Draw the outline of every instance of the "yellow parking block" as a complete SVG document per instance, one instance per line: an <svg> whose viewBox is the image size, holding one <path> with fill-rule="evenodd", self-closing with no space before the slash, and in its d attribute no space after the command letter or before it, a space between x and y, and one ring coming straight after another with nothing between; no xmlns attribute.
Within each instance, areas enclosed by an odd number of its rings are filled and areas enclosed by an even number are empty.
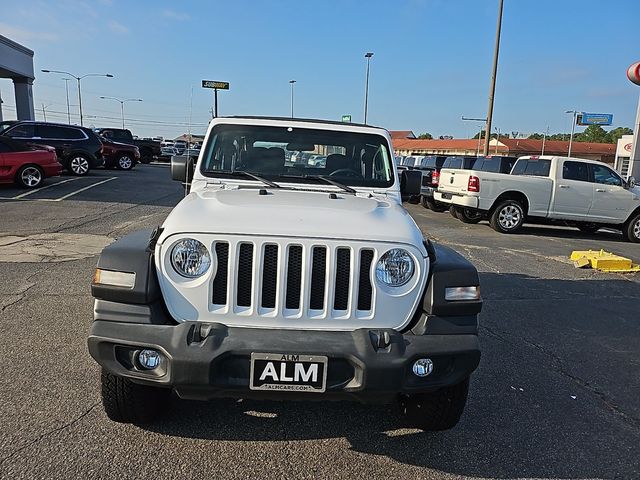
<svg viewBox="0 0 640 480"><path fill-rule="evenodd" d="M632 263L631 259L613 254L602 250L599 251L589 250L587 251L573 251L570 257L577 269L578 268L589 267L601 271L606 272L625 273L640 272L640 265L636 265Z"/></svg>

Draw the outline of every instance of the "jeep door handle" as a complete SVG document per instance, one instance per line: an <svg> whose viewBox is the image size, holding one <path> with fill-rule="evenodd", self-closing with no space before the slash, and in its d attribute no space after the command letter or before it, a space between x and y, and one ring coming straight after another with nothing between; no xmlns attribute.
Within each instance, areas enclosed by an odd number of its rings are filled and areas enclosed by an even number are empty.
<svg viewBox="0 0 640 480"><path fill-rule="evenodd" d="M606 190L604 189L596 189L596 192L606 192Z"/></svg>
<svg viewBox="0 0 640 480"><path fill-rule="evenodd" d="M559 185L559 188L563 188L566 189L570 187L567 185L561 185L563 184Z"/></svg>

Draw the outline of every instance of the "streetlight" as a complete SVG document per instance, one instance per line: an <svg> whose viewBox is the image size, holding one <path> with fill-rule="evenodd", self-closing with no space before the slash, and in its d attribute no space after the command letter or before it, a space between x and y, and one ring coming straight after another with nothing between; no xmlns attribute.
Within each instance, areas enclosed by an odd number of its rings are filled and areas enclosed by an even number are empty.
<svg viewBox="0 0 640 480"><path fill-rule="evenodd" d="M68 120L68 124L71 124L70 117L70 110L69 99L68 82L71 80L68 78L63 78L64 82L65 80L66 100L67 108Z"/></svg>
<svg viewBox="0 0 640 480"><path fill-rule="evenodd" d="M123 131L125 129L124 110L124 103L132 101L137 102L141 102L144 100L140 99L125 99L123 100L115 97L105 96L100 96L101 99L109 99L114 100L120 103L121 105L121 109L122 127Z"/></svg>
<svg viewBox="0 0 640 480"><path fill-rule="evenodd" d="M81 126L83 126L83 117L81 95L81 79L91 76L102 77L114 78L112 74L86 74L82 76L77 76L65 71L50 70L46 69L40 70L44 73L55 73L67 75L77 80L78 94L79 106L80 118Z"/></svg>
<svg viewBox="0 0 640 480"><path fill-rule="evenodd" d="M296 80L290 80L289 83L291 86L291 116L293 119L294 115L294 85L296 82Z"/></svg>
<svg viewBox="0 0 640 480"><path fill-rule="evenodd" d="M461 118L464 121L485 122L484 123L480 125L480 130L478 136L478 140L476 156L479 156L482 137L482 128L484 124L487 120L485 117L484 119L478 118L469 118L462 115ZM487 144L487 135L485 131L485 144Z"/></svg>
<svg viewBox="0 0 640 480"><path fill-rule="evenodd" d="M572 125L569 143L568 148L568 157L571 157L572 145L575 129L576 119L576 115L581 112L579 112L575 110L569 110L564 113L568 114L571 113L572 115Z"/></svg>
<svg viewBox="0 0 640 480"><path fill-rule="evenodd" d="M492 125L492 121L495 91L497 71L499 53L501 29L503 6L503 0L499 0L498 23L497 21L496 37L494 51L493 67L492 71L491 84L489 98L489 102L487 114L486 128L485 129L486 135L490 135ZM484 155L488 157L489 151L489 142L486 142L484 148Z"/></svg>
<svg viewBox="0 0 640 480"><path fill-rule="evenodd" d="M365 94L364 117L364 124L368 123L367 122L368 104L368 92L369 78L370 62L371 58L374 54L372 52L368 52L364 55L367 60L366 76L365 89Z"/></svg>

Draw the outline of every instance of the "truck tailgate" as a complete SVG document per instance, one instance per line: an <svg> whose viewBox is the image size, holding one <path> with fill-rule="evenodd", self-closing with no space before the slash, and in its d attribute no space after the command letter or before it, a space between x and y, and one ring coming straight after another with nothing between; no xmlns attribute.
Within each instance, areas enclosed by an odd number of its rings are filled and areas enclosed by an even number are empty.
<svg viewBox="0 0 640 480"><path fill-rule="evenodd" d="M438 190L441 192L457 194L466 194L470 175L474 171L459 169L441 169Z"/></svg>

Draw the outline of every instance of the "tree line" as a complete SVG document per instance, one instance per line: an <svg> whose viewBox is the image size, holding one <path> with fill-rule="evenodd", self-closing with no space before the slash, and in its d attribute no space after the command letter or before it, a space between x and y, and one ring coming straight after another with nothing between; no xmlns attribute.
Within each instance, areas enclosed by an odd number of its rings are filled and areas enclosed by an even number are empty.
<svg viewBox="0 0 640 480"><path fill-rule="evenodd" d="M590 125L583 131L574 133L573 141L578 142L607 143L614 144L624 135L629 135L633 134L632 128L624 127L618 127L608 131L599 125ZM555 133L546 136L546 140L554 140L569 141L570 137L570 133ZM545 135L542 133L533 133L526 138L531 139L542 140ZM422 139L433 139L433 136L428 132L419 135L417 138ZM478 139L481 134L483 139L485 136L485 129L482 132L475 135L472 139ZM509 134L505 133L500 135L501 138L510 138ZM493 133L489 138L494 139L498 137L498 133Z"/></svg>

